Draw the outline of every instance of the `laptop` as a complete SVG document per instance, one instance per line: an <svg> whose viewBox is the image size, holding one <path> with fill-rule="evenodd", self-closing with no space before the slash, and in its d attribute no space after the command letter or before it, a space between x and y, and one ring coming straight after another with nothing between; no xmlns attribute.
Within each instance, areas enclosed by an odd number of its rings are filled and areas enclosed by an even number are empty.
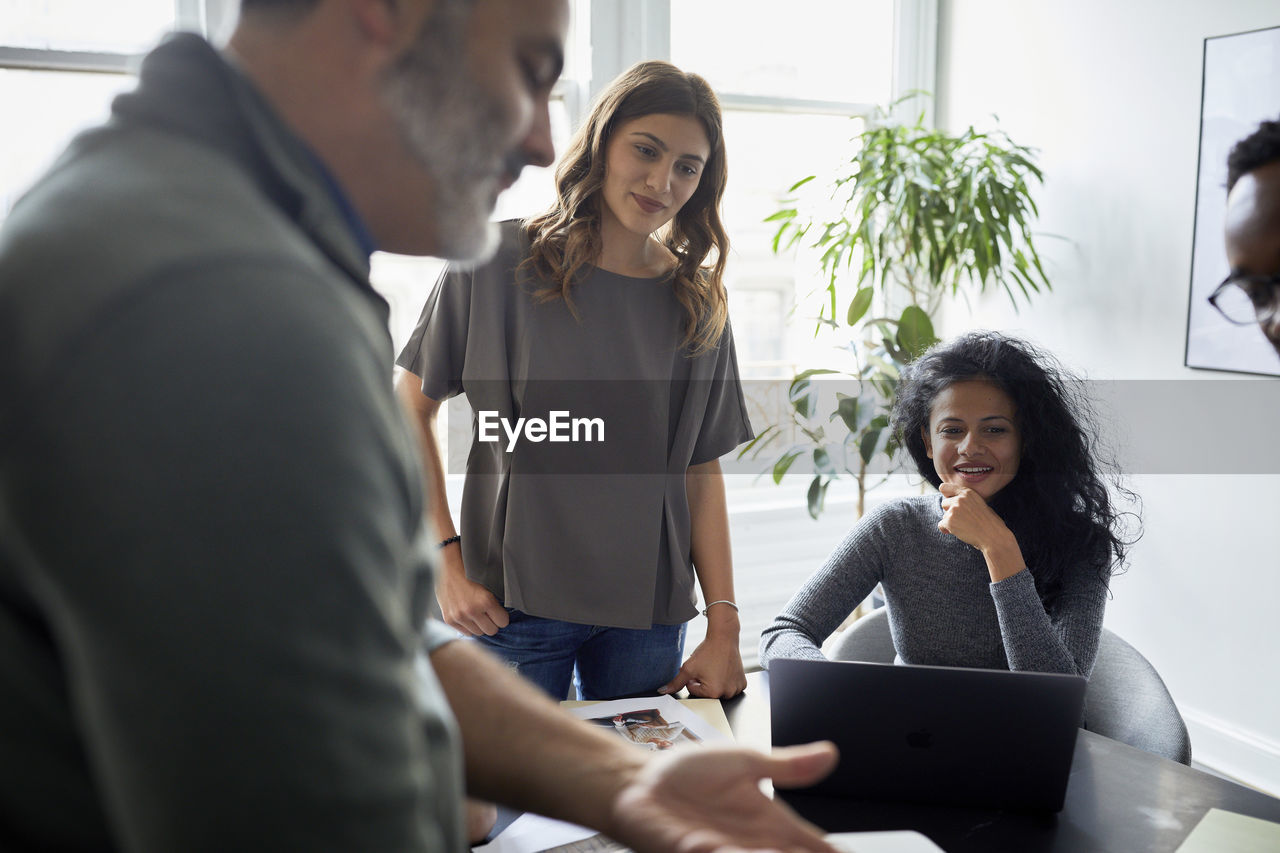
<svg viewBox="0 0 1280 853"><path fill-rule="evenodd" d="M840 748L840 763L830 776L806 791L863 799L978 806L1053 813L1062 809L1088 679L1074 675L876 663L781 659L769 667L772 741L776 747L830 739Z"/></svg>

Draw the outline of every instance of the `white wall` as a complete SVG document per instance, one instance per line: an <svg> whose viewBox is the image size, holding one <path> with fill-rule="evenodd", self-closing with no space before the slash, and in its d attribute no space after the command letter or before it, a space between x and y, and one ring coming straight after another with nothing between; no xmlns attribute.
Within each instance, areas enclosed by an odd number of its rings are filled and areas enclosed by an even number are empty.
<svg viewBox="0 0 1280 853"><path fill-rule="evenodd" d="M1069 241L1044 241L1055 291L1015 315L998 296L950 313L942 327L947 334L977 326L1021 331L1091 378L1221 380L1235 377L1182 367L1192 242L1204 37L1280 25L1280 4L1273 0L940 0L937 123L950 130L993 126L993 112L1015 141L1039 148L1047 180L1041 195L1041 230L1069 237ZM1145 500L1146 537L1133 549L1131 569L1115 581L1106 624L1141 649L1161 672L1190 726L1196 760L1274 793L1280 793L1280 530L1280 475L1137 474L1131 483ZM1229 413L1197 410L1193 402L1154 430L1121 439L1178 446L1178 437L1202 431L1180 451L1198 459L1213 453L1212 442L1231 443L1239 428ZM1280 451L1279 418L1264 430L1272 439L1256 450L1275 472Z"/></svg>

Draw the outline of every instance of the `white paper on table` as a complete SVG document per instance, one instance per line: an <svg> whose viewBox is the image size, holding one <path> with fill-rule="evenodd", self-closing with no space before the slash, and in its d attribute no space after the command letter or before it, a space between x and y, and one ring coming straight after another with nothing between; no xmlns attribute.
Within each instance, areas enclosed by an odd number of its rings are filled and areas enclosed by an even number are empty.
<svg viewBox="0 0 1280 853"><path fill-rule="evenodd" d="M909 830L892 831L834 833L826 836L826 840L838 850L848 853L946 853L926 836L918 832Z"/></svg>
<svg viewBox="0 0 1280 853"><path fill-rule="evenodd" d="M652 709L657 710L668 723L679 723L695 736L704 741L727 740L726 736L710 722L669 695L606 701L566 708L569 713L583 719L593 719Z"/></svg>
<svg viewBox="0 0 1280 853"><path fill-rule="evenodd" d="M532 813L523 813L493 840L481 846L472 848L473 853L531 853L587 839L598 834L596 830L557 820Z"/></svg>
<svg viewBox="0 0 1280 853"><path fill-rule="evenodd" d="M474 853L531 853L583 840L599 834L595 830L526 812L515 820L494 839L485 845L472 848ZM670 695L654 697L613 700L566 708L570 714L585 720L651 709L657 710L668 723L680 723L691 733L704 741L727 740L726 736L712 724Z"/></svg>

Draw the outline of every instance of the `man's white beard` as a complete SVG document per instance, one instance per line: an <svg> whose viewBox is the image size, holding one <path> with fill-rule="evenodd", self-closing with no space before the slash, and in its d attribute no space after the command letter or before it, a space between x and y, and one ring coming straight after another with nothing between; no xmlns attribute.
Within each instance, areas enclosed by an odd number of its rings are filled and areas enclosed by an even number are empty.
<svg viewBox="0 0 1280 853"><path fill-rule="evenodd" d="M498 228L489 221L496 198L496 185L513 165L502 140L512 137L511 119L499 100L467 76L464 50L466 3L442 6L436 19L390 73L384 85L384 98L399 126L406 146L431 177L434 185L433 212L436 246L433 254L450 260L483 261L491 257L498 244Z"/></svg>
<svg viewBox="0 0 1280 853"><path fill-rule="evenodd" d="M499 241L499 227L489 219L493 207L488 202L487 186L471 186L470 196L459 198L457 194L445 191L444 186L437 185L435 209L437 256L456 261L482 263L490 259L497 250Z"/></svg>

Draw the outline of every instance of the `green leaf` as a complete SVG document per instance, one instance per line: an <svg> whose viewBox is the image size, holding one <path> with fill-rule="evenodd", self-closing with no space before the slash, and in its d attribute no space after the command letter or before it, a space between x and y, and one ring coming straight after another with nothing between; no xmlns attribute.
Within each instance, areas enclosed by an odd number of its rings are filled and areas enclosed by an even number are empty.
<svg viewBox="0 0 1280 853"><path fill-rule="evenodd" d="M781 429L779 425L775 424L771 424L764 429L738 451L737 458L742 459L750 452L754 459L759 452L781 433Z"/></svg>
<svg viewBox="0 0 1280 853"><path fill-rule="evenodd" d="M862 435L859 445L859 454L864 463L869 465L875 453L882 431L870 429Z"/></svg>
<svg viewBox="0 0 1280 853"><path fill-rule="evenodd" d="M859 403L858 399L847 395L839 394L838 399L837 410L830 416L833 421L837 416L841 418L851 433L856 433L860 428L858 421L858 411Z"/></svg>
<svg viewBox="0 0 1280 853"><path fill-rule="evenodd" d="M807 504L809 515L816 521L824 507L826 491L831 480L825 480L820 476L815 476L811 482L807 494Z"/></svg>
<svg viewBox="0 0 1280 853"><path fill-rule="evenodd" d="M810 175L801 179L789 187L787 193L793 192L802 186L812 181L816 178L816 175Z"/></svg>
<svg viewBox="0 0 1280 853"><path fill-rule="evenodd" d="M872 287L862 287L856 293L850 303L847 314L847 324L852 327L865 315L871 304L874 291Z"/></svg>
<svg viewBox="0 0 1280 853"><path fill-rule="evenodd" d="M788 399L796 411L805 419L812 417L816 405L816 401L810 381L811 377L818 375L839 373L831 369L818 368L816 369L809 369L797 374L790 384L788 391Z"/></svg>
<svg viewBox="0 0 1280 853"><path fill-rule="evenodd" d="M899 362L905 363L911 361L911 356L909 351L902 349L891 339L887 337L882 340L882 344L886 353L893 359Z"/></svg>
<svg viewBox="0 0 1280 853"><path fill-rule="evenodd" d="M899 320L897 335L897 344L910 355L910 360L914 360L937 341L930 318L920 306L912 305L904 310Z"/></svg>
<svg viewBox="0 0 1280 853"><path fill-rule="evenodd" d="M825 430L821 425L813 429L802 426L801 431L812 444L821 446L825 440Z"/></svg>
<svg viewBox="0 0 1280 853"><path fill-rule="evenodd" d="M802 452L801 450L791 450L778 459L773 467L772 476L775 484L780 484L787 471Z"/></svg>
<svg viewBox="0 0 1280 853"><path fill-rule="evenodd" d="M831 460L829 452L824 448L820 447L813 450L813 458L815 471L821 474L828 475L832 475L836 473L835 468Z"/></svg>
<svg viewBox="0 0 1280 853"><path fill-rule="evenodd" d="M797 383L808 379L813 376L838 373L839 371L832 369L816 368L814 369L807 369L796 375L792 383L793 388Z"/></svg>
<svg viewBox="0 0 1280 853"><path fill-rule="evenodd" d="M789 394L789 399L793 407L800 417L807 420L812 417L816 403L812 394L809 381L805 380L798 385L794 383Z"/></svg>

